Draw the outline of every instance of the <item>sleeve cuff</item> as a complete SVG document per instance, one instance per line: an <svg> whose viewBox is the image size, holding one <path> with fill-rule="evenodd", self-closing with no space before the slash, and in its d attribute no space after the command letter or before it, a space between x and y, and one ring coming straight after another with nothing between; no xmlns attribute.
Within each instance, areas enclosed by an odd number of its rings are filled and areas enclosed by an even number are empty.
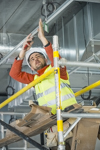
<svg viewBox="0 0 100 150"><path fill-rule="evenodd" d="M15 59L18 60L23 60L25 58L19 58L19 56Z"/></svg>
<svg viewBox="0 0 100 150"><path fill-rule="evenodd" d="M46 47L50 45L50 42L48 40L48 44L47 44L42 47Z"/></svg>

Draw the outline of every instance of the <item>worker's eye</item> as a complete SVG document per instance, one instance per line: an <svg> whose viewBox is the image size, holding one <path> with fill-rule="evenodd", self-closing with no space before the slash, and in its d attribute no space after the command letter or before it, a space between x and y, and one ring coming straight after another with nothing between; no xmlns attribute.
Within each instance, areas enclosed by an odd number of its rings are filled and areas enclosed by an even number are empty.
<svg viewBox="0 0 100 150"><path fill-rule="evenodd" d="M34 58L31 58L30 61L34 61Z"/></svg>
<svg viewBox="0 0 100 150"><path fill-rule="evenodd" d="M42 56L38 55L37 58L38 56L38 58Z"/></svg>

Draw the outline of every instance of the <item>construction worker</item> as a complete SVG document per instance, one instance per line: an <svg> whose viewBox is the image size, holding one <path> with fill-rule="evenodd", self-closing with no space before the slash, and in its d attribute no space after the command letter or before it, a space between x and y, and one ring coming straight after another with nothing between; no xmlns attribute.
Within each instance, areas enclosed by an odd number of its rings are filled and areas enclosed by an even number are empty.
<svg viewBox="0 0 100 150"><path fill-rule="evenodd" d="M38 37L42 43L44 48L45 49L37 48L31 48L31 47L33 43L31 34L28 35L23 45L22 49L19 54L19 55L15 60L10 71L10 76L21 83L28 84L49 70L53 67L54 63L53 62L53 51L51 43L47 40L44 34L41 18L39 21ZM52 114L56 114L56 109L55 90L55 84L54 73L51 74L51 75L47 77L42 81L35 85L35 87L37 98L38 104L41 106L47 106L52 108L51 112ZM71 88L70 87L69 78L68 74L66 70L66 66L64 67L60 67L60 76L61 88L61 92L62 110L69 106L77 103L73 92ZM24 57L26 57L26 61L28 65L32 70L38 72L35 74L31 74L24 72L21 71L23 61ZM47 57L47 55L51 62L50 66L46 64L48 63ZM61 58L59 55L59 59Z"/></svg>

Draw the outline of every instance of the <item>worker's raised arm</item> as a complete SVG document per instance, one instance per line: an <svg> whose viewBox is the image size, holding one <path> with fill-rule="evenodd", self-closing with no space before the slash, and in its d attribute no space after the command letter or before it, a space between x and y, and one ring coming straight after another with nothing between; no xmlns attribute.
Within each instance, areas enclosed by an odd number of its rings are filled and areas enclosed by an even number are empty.
<svg viewBox="0 0 100 150"><path fill-rule="evenodd" d="M19 56L20 59L24 59L26 51L28 51L31 47L33 43L33 35L32 37L30 33L26 38L25 42L23 44L22 50L20 51Z"/></svg>
<svg viewBox="0 0 100 150"><path fill-rule="evenodd" d="M44 46L48 44L48 41L45 36L44 33L42 21L40 18L39 23L38 36L38 37L41 41L43 45Z"/></svg>
<svg viewBox="0 0 100 150"><path fill-rule="evenodd" d="M53 63L53 51L51 43L47 40L44 34L43 26L42 21L40 18L39 23L38 36L38 37L41 41L45 49L49 59L50 59L51 63L52 68L54 64Z"/></svg>
<svg viewBox="0 0 100 150"><path fill-rule="evenodd" d="M54 66L53 55L53 51L52 44L49 42L48 41L45 36L44 33L42 22L41 18L39 21L39 23L38 36L42 43L48 56L48 58L49 58L51 62L51 66L53 67ZM62 68L60 68L60 72L61 78L67 80L68 79L66 71L66 67ZM59 55L59 60L61 58Z"/></svg>
<svg viewBox="0 0 100 150"><path fill-rule="evenodd" d="M23 44L22 50L20 52L17 58L15 58L15 60L10 71L9 75L14 79L22 83L28 84L34 80L34 75L24 72L22 72L22 66L23 60L27 51L30 49L33 43L33 38L30 33L26 38L24 43Z"/></svg>

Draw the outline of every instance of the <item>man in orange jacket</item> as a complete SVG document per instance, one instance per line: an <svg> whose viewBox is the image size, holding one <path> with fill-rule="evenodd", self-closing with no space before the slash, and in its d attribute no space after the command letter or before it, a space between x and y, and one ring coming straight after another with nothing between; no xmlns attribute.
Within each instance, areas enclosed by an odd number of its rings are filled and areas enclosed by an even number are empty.
<svg viewBox="0 0 100 150"><path fill-rule="evenodd" d="M44 35L44 32L42 26L42 22L40 18L39 23L38 38L40 39L42 43L45 50L39 49L41 48L36 48L30 49L33 43L33 40L32 42L33 37L31 37L31 34L28 35L24 43L21 51L20 52L18 57L16 58L10 71L10 76L16 80L22 83L27 84L28 84L34 80L36 76L39 76L43 74L50 65L47 65L47 56L48 56L51 62L51 66L52 68L54 64L53 59L53 51L51 43L49 42L48 41ZM68 79L68 78L66 70L66 66L64 67L60 67L60 77L62 81L66 81L60 85L62 85L61 89L62 88L63 89L65 88L67 94L63 96L64 100L62 101L64 102L63 106L65 107L69 106L69 102L70 100L70 105L77 103L73 92L70 87L71 86L66 83L65 83ZM54 113L56 113L56 105L55 107L56 102L53 94L53 99L51 96L51 102L49 99L49 101L45 98L49 92L50 94L51 90L53 93L52 88L54 91L54 87L51 86L50 88L37 94L37 90L36 93L38 97L37 99L41 99L42 96L44 95L42 100L39 100L38 100L39 104L39 105L43 106L47 106L52 108L53 110L54 108ZM26 55L26 61L29 67L34 71L36 71L36 74L31 74L24 72L21 71L23 60ZM40 90L42 90L42 88L40 89L41 86L37 88ZM45 102L41 104L41 101L43 100L43 101ZM46 93L46 95L45 95L43 94ZM59 58L61 58L60 55ZM50 84L48 83L47 83L48 85ZM51 94L50 97L52 94L51 92Z"/></svg>

